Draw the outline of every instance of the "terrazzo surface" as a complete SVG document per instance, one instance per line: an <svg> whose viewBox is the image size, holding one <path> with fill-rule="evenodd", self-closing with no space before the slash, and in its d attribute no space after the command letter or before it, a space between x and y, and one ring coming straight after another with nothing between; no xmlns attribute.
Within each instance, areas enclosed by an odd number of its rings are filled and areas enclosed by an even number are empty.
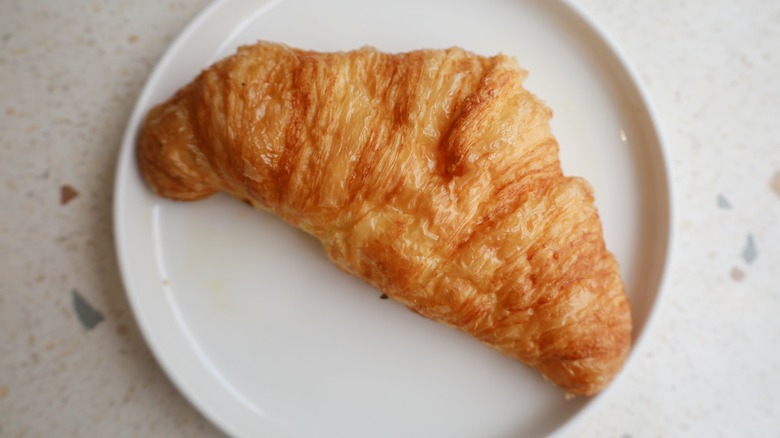
<svg viewBox="0 0 780 438"><path fill-rule="evenodd" d="M0 437L130 436L209 437L222 435L179 394L152 357L135 323L119 277L112 234L111 206L114 172L123 131L136 97L160 54L207 1L12 1L0 2L0 250ZM607 437L698 436L780 436L780 121L780 3L773 1L726 2L578 0L579 4L613 37L639 73L655 106L668 142L676 211L674 254L667 289L653 326L631 369L598 407L568 432L568 436Z"/></svg>

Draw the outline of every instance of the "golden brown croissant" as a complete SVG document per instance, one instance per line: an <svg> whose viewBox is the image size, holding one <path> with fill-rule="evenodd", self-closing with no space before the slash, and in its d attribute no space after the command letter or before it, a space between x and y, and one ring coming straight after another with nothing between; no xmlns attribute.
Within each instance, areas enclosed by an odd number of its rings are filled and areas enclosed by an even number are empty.
<svg viewBox="0 0 780 438"><path fill-rule="evenodd" d="M508 56L481 57L457 48L388 55L369 48L345 53L317 53L267 42L240 48L236 54L211 66L166 102L152 109L139 136L139 167L152 189L160 195L179 200L196 200L221 190L277 215L320 239L328 256L344 271L361 277L421 315L461 329L499 351L540 370L544 376L572 394L591 395L601 390L620 369L632 342L630 310L614 257L606 250L591 188L583 179L562 176L557 145L549 127L551 111L521 85L526 73Z"/></svg>

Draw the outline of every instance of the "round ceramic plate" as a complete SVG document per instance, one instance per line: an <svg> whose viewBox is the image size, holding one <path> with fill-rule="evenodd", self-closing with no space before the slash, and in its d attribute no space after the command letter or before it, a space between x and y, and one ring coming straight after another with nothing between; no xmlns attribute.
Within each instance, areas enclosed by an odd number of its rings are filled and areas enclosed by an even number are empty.
<svg viewBox="0 0 780 438"><path fill-rule="evenodd" d="M548 0L509 1L397 0L392 2L292 0L285 1L221 0L208 7L178 38L159 63L142 92L128 126L118 166L115 199L116 240L123 278L137 321L156 356L178 388L210 419L233 436L348 437L501 437L542 435L558 430L595 400L582 398L566 402L563 391L544 381L538 373L497 353L464 334L418 316L395 302L380 299L380 292L332 266L315 240L271 215L255 211L223 194L195 203L172 202L151 195L137 171L134 152L139 124L150 107L164 100L209 64L232 53L238 45L262 39L320 51L345 50L370 45L389 52L457 46L485 55L502 52L513 56L531 73L525 85L554 109L553 130L559 141L564 172L585 177L593 184L608 246L617 256L632 304L636 337L643 333L661 287L670 236L670 199L662 144L652 114L633 75L601 32L572 5Z"/></svg>

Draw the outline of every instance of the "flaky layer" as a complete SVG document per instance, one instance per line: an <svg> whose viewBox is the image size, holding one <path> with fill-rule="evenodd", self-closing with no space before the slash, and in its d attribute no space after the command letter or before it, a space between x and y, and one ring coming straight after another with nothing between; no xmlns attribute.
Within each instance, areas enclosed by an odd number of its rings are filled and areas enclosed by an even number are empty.
<svg viewBox="0 0 780 438"><path fill-rule="evenodd" d="M320 239L328 256L344 271L358 275L421 315L461 329L494 348L540 370L548 378L572 394L593 394L603 388L620 369L630 346L631 321L629 307L614 257L606 250L591 188L584 180L563 176L558 159L558 146L549 129L550 110L521 85L526 73L506 56L481 57L459 49L418 51L391 56L369 48L345 53L316 53L260 42L210 67L166 102L152 109L140 134L139 155L140 169L154 192L173 199L194 200L222 191L271 211Z"/></svg>

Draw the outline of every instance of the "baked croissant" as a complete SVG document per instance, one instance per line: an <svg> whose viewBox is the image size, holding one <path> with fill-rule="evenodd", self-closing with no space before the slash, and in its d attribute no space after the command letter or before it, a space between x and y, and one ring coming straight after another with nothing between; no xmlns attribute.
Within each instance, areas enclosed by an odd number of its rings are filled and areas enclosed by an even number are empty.
<svg viewBox="0 0 780 438"><path fill-rule="evenodd" d="M536 369L571 395L592 395L603 389L620 369L631 344L631 314L615 258L606 250L591 188L584 180L562 175L556 142L550 130L551 111L521 85L527 73L507 56L481 57L458 48L387 54L369 48L343 53L319 53L263 42L240 48L236 54L209 67L167 101L151 109L140 133L138 154L141 173L156 194L178 200L196 200L221 191L273 213L320 239L328 257L345 271L361 277L418 314L463 330L491 347Z"/></svg>

